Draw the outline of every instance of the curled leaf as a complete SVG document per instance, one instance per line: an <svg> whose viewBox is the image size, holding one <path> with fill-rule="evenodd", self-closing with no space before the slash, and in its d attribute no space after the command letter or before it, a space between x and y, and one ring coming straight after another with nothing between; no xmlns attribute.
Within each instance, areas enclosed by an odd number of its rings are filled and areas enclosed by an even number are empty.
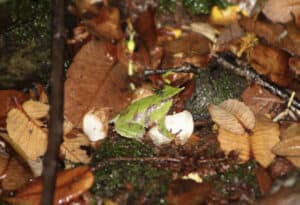
<svg viewBox="0 0 300 205"><path fill-rule="evenodd" d="M293 137L292 137L285 139L281 141L273 147L272 151L276 154L282 156L296 157L297 155L299 158L300 154L300 136L295 136Z"/></svg>
<svg viewBox="0 0 300 205"><path fill-rule="evenodd" d="M256 119L256 124L253 130L253 135L251 136L251 140L252 152L254 156L254 158L258 161L261 166L265 168L269 166L275 157L276 156L272 153L272 149L276 143L278 143L280 139L279 138L280 131L279 130L279 125L276 123L267 118L262 116L258 116Z"/></svg>
<svg viewBox="0 0 300 205"><path fill-rule="evenodd" d="M64 141L61 145L60 149L61 153L65 158L66 159L71 161L75 163L84 163L86 164L90 162L91 158L88 154L88 149L90 149L90 142L86 136L80 133L73 138L64 137Z"/></svg>
<svg viewBox="0 0 300 205"><path fill-rule="evenodd" d="M248 134L246 133L243 135L241 135L235 134L224 129L220 128L219 130L219 134L217 138L221 148L226 154L228 154L232 151L233 151L237 152L241 163L248 161L250 157L250 146L249 139L250 141Z"/></svg>
<svg viewBox="0 0 300 205"><path fill-rule="evenodd" d="M243 125L245 127L251 130L252 129L254 128L255 124L255 118L254 114L248 106L247 106L242 102L235 99L230 99L221 103L220 106L230 113L234 115Z"/></svg>
<svg viewBox="0 0 300 205"><path fill-rule="evenodd" d="M29 101L24 102L22 106L24 110L30 118L34 119L38 119L43 118L47 116L50 108L49 105L43 103L38 101L29 100Z"/></svg>
<svg viewBox="0 0 300 205"><path fill-rule="evenodd" d="M79 196L83 193L87 191L92 185L94 181L94 177L92 173L87 166L77 167L77 168L60 172L56 180L56 184L54 196L54 205L57 205L67 203L71 201ZM41 178L40 178L29 184L19 191L17 193L14 197L10 197L3 199L13 205L22 205L26 204L35 205L39 205L41 200L41 195L43 188Z"/></svg>
<svg viewBox="0 0 300 205"><path fill-rule="evenodd" d="M47 133L38 126L36 122L31 119L24 113L18 109L13 109L8 113L7 122L7 131L9 135L7 139L11 146L15 148L17 152L22 154L23 158L28 159L35 160L44 154L46 150L47 146Z"/></svg>
<svg viewBox="0 0 300 205"><path fill-rule="evenodd" d="M227 111L223 107L211 104L208 107L212 120L216 123L222 128L235 134L242 135L245 133L245 129L235 116Z"/></svg>

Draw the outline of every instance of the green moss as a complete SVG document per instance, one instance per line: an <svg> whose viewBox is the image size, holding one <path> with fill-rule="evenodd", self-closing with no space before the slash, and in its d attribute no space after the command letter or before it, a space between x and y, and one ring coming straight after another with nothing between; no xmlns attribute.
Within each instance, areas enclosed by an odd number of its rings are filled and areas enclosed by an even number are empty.
<svg viewBox="0 0 300 205"><path fill-rule="evenodd" d="M160 0L159 3L159 11L168 11L166 12L174 13L176 8L176 0Z"/></svg>
<svg viewBox="0 0 300 205"><path fill-rule="evenodd" d="M196 88L194 93L190 99L185 103L185 108L191 111L193 115L194 119L199 120L204 119L208 119L209 115L207 107L209 103L218 104L227 99L234 98L239 98L242 93L242 91L246 88L248 84L246 80L230 72L219 67L211 67L213 68L208 68L195 77L195 82Z"/></svg>
<svg viewBox="0 0 300 205"><path fill-rule="evenodd" d="M23 87L25 82L32 82L30 81L40 82L45 84L48 81L50 68L50 48L51 42L50 38L51 34L50 30L51 10L51 0L46 0L42 1L26 0L19 1L17 0L12 0L0 6L0 10L4 10L7 12L6 21L9 23L3 24L0 28L0 88Z"/></svg>
<svg viewBox="0 0 300 205"><path fill-rule="evenodd" d="M222 8L226 8L224 7L228 6L228 2L225 0L182 0L183 4L192 14L197 15L209 14L213 6L216 5Z"/></svg>
<svg viewBox="0 0 300 205"><path fill-rule="evenodd" d="M228 6L230 4L225 0L182 0L182 2L187 11L191 12L194 15L205 15L209 14L213 6L217 5L218 6L222 8L224 8ZM176 8L176 0L160 0L159 3L159 11L166 11L172 13L174 13Z"/></svg>
<svg viewBox="0 0 300 205"><path fill-rule="evenodd" d="M93 193L104 198L110 198L116 196L123 191L126 191L126 184L130 184L134 190L129 191L128 203L135 204L135 201L142 195L149 204L163 204L164 200L163 199L167 191L167 186L171 180L171 176L169 172L165 170L156 168L149 164L134 162L115 162L107 165L95 172L95 182L92 188ZM95 153L92 161L92 165L98 162L102 162L110 158L121 157L149 157L154 156L152 148L134 140L119 138L116 140L106 140Z"/></svg>

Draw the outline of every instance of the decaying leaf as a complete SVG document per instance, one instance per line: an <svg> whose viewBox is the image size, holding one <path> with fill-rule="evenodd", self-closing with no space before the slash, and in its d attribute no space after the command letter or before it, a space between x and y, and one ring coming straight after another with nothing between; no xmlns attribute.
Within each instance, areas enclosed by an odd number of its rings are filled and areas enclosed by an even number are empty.
<svg viewBox="0 0 300 205"><path fill-rule="evenodd" d="M7 163L6 168L2 174L2 176L0 179L1 184L1 188L6 191L11 191L16 190L23 186L25 183L29 182L29 179L33 177L29 169L24 166L20 161L15 158L12 158L7 161Z"/></svg>
<svg viewBox="0 0 300 205"><path fill-rule="evenodd" d="M255 123L255 118L253 112L243 103L237 100L231 99L226 101L225 101L219 105L209 105L208 109L210 113L212 120L216 123L222 128L233 133L237 134L242 135L246 132L244 128L252 129L254 127Z"/></svg>
<svg viewBox="0 0 300 205"><path fill-rule="evenodd" d="M30 118L34 119L38 119L43 118L47 116L50 108L50 106L41 102L37 101L30 100L25 102L24 102L22 106L24 110Z"/></svg>
<svg viewBox="0 0 300 205"><path fill-rule="evenodd" d="M39 122L31 119L23 112L20 110L15 108L10 110L7 117L7 123L8 141L14 149L24 157L22 158L28 159L35 160L41 156L43 156L46 150L47 146L47 133L38 126L36 122Z"/></svg>
<svg viewBox="0 0 300 205"><path fill-rule="evenodd" d="M230 113L234 115L243 125L245 127L250 130L254 128L255 124L255 118L254 113L250 110L251 109L242 102L234 99L230 99L221 103L220 106Z"/></svg>
<svg viewBox="0 0 300 205"><path fill-rule="evenodd" d="M122 109L129 103L128 94L128 87L127 70L123 68L120 64L115 64L115 61L110 58L107 54L108 47L111 45L102 41L98 41L94 40L84 45L75 57L67 73L67 79L65 83L65 115L75 126L80 125L83 115L94 107L110 107L115 114Z"/></svg>
<svg viewBox="0 0 300 205"><path fill-rule="evenodd" d="M235 134L224 129L221 128L217 131L219 131L218 137L218 141L220 144L221 149L227 154L228 154L232 151L234 151L238 153L239 158L241 161L241 163L248 161L250 157L250 143L249 135L246 133L242 135L236 134Z"/></svg>
<svg viewBox="0 0 300 205"><path fill-rule="evenodd" d="M58 173L58 176L56 180L56 184L54 196L54 205L64 204L69 202L76 198L88 190L92 185L94 181L94 177L93 175L87 166L82 166L74 169L62 171L63 172ZM13 205L23 205L27 204L34 205L39 205L41 200L42 188L43 190L41 178L34 181L23 188L23 189L19 190L15 196L11 197L4 198L4 200Z"/></svg>
<svg viewBox="0 0 300 205"><path fill-rule="evenodd" d="M253 133L250 139L251 140L252 152L255 158L261 166L265 168L269 166L275 157L276 156L272 153L272 149L276 143L278 143L280 139L279 138L280 133L278 124L263 116L258 116L256 119L256 124L253 130Z"/></svg>
<svg viewBox="0 0 300 205"><path fill-rule="evenodd" d="M86 164L90 162L91 158L91 157L88 153L88 149L90 149L90 142L85 134L77 133L76 137L72 138L64 137L64 141L61 145L60 150L65 159L69 160L75 163L82 163Z"/></svg>
<svg viewBox="0 0 300 205"><path fill-rule="evenodd" d="M285 1L279 0L268 0L264 7L263 12L272 22L277 23L286 23L290 21L292 21L293 17L298 16L298 15L300 12L300 1L298 0L283 0Z"/></svg>

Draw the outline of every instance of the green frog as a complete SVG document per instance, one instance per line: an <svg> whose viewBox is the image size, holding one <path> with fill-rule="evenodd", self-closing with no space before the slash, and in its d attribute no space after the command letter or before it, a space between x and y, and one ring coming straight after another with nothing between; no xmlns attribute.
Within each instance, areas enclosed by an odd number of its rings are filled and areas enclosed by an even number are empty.
<svg viewBox="0 0 300 205"><path fill-rule="evenodd" d="M146 97L134 102L130 105L117 116L114 120L115 129L117 133L124 137L128 138L132 138L139 139L143 137L145 133L145 129L157 125L161 133L168 137L172 137L172 134L166 129L165 124L165 118L171 107L173 102L172 97L180 92L185 88L178 88L169 86L165 86L162 90L158 91L156 94Z"/></svg>

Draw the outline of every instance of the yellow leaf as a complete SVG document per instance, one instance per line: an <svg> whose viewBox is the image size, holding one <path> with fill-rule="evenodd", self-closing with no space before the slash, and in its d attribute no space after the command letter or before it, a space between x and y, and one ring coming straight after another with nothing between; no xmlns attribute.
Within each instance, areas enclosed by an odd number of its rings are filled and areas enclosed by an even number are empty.
<svg viewBox="0 0 300 205"><path fill-rule="evenodd" d="M261 166L265 168L269 166L275 157L275 156L272 152L272 147L280 141L279 136L280 133L278 124L263 116L258 116L256 119L256 124L253 130L253 134L250 139L251 139L252 153L253 151L254 158L258 161Z"/></svg>
<svg viewBox="0 0 300 205"><path fill-rule="evenodd" d="M13 109L8 112L6 123L7 123L8 141L14 148L23 154L25 159L35 160L39 157L44 155L47 147L47 133L43 130L32 120L21 111L18 109Z"/></svg>
<svg viewBox="0 0 300 205"><path fill-rule="evenodd" d="M255 124L255 118L254 114L248 106L247 106L242 102L235 99L230 99L221 103L220 106L226 110L228 112L234 115L242 124L242 125L248 129L252 130L254 128Z"/></svg>
<svg viewBox="0 0 300 205"><path fill-rule="evenodd" d="M243 135L245 132L245 130L243 126L234 115L229 112L223 108L223 107L211 104L208 107L212 120L220 126L221 128L226 129L226 130L236 134Z"/></svg>
<svg viewBox="0 0 300 205"><path fill-rule="evenodd" d="M88 154L86 149L83 148L89 148L90 146L90 142L87 137L83 134L79 133L75 136L77 137L72 138L64 137L64 141L61 146L60 149L61 153L65 158L66 159L71 161L77 163L81 162L86 164L90 162L91 158Z"/></svg>
<svg viewBox="0 0 300 205"><path fill-rule="evenodd" d="M300 136L292 136L294 137L290 137L281 141L273 147L273 152L278 155L283 156L296 157L300 157Z"/></svg>
<svg viewBox="0 0 300 205"><path fill-rule="evenodd" d="M29 101L24 102L22 106L24 110L29 117L33 119L39 119L43 118L47 116L49 111L49 105L42 103L38 101L29 100Z"/></svg>
<svg viewBox="0 0 300 205"><path fill-rule="evenodd" d="M218 141L220 144L221 149L226 153L224 154L228 154L232 151L236 151L238 154L239 158L241 161L241 163L247 162L249 160L250 156L250 146L249 139L250 141L248 134L246 133L243 135L241 135L235 134L225 130L225 129L220 128L219 130Z"/></svg>

